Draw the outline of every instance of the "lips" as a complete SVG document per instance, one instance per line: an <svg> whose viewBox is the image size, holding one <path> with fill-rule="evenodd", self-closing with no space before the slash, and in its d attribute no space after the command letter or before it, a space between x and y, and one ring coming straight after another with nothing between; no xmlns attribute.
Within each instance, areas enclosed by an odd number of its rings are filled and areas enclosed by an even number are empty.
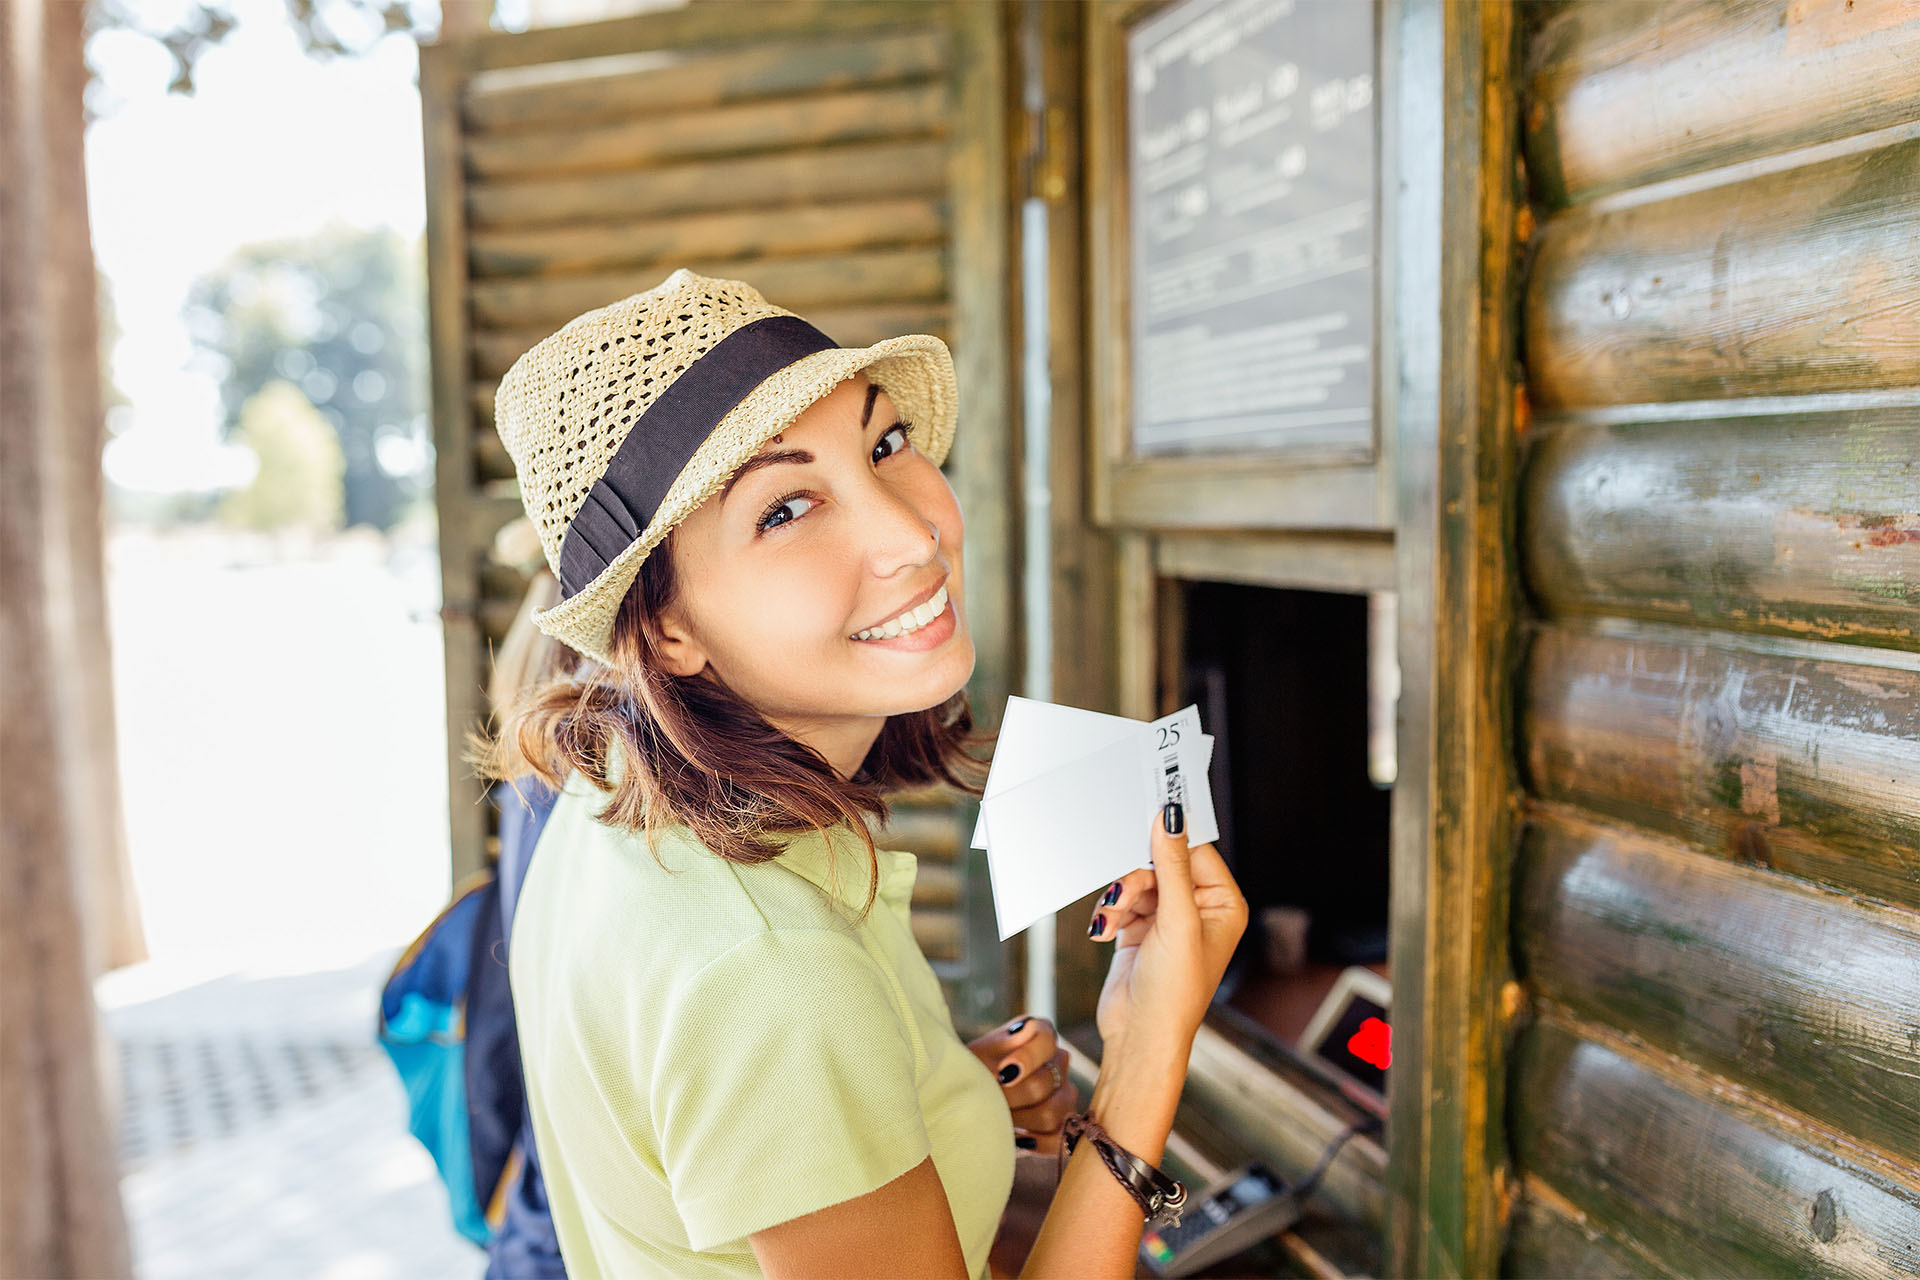
<svg viewBox="0 0 1920 1280"><path fill-rule="evenodd" d="M947 579L943 578L940 582L934 584L924 592L874 623L862 628L856 629L855 636L871 631L877 631L930 601L947 585Z"/></svg>
<svg viewBox="0 0 1920 1280"><path fill-rule="evenodd" d="M947 583L943 581L912 604L904 604L896 614L872 626L854 631L851 638L857 641L873 641L877 639L890 639L922 628L947 611Z"/></svg>

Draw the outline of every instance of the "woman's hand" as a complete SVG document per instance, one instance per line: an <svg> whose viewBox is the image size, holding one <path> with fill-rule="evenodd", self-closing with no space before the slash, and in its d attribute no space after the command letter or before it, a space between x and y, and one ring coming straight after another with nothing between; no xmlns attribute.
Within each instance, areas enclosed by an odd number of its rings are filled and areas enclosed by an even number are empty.
<svg viewBox="0 0 1920 1280"><path fill-rule="evenodd" d="M1024 1016L969 1043L967 1047L993 1072L1007 1101L1015 1127L1015 1143L1020 1149L1057 1154L1065 1118L1079 1108L1078 1092L1068 1078L1068 1053L1059 1046L1055 1026L1047 1019Z"/></svg>
<svg viewBox="0 0 1920 1280"><path fill-rule="evenodd" d="M1179 1049L1188 1048L1247 924L1248 904L1213 844L1189 847L1177 805L1169 805L1153 819L1152 869L1130 872L1108 889L1094 909L1090 937L1118 941L1098 1005L1097 1020L1107 1058L1134 1033ZM1183 834L1171 834L1165 829L1169 816Z"/></svg>

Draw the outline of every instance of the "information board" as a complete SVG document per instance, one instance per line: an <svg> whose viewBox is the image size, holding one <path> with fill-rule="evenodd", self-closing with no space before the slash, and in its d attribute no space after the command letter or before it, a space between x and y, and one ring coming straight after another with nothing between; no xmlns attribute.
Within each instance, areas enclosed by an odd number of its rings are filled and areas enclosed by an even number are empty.
<svg viewBox="0 0 1920 1280"><path fill-rule="evenodd" d="M1375 6L1372 0L1181 0L1128 31L1127 58L1131 244L1132 442L1135 455L1368 448L1373 440L1376 185Z"/></svg>

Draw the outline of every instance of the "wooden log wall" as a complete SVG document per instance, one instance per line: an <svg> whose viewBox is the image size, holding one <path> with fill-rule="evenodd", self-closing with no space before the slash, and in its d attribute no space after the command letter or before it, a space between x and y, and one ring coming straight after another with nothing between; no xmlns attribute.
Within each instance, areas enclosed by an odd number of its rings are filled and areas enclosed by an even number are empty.
<svg viewBox="0 0 1920 1280"><path fill-rule="evenodd" d="M1586 0L1545 9L1525 37L1524 147L1533 256L1521 303L1530 409L1517 539L1531 606L1515 730L1527 796L1512 899L1512 951L1522 984L1506 1096L1516 1178L1504 1266L1518 1275L1920 1275L1920 8L1900 0Z"/></svg>
<svg viewBox="0 0 1920 1280"><path fill-rule="evenodd" d="M424 50L422 80L427 145L435 390L451 741L488 711L479 695L490 651L506 635L527 585L522 569L490 555L495 532L522 514L513 463L492 427L496 383L523 351L576 315L655 285L677 267L750 281L772 302L807 316L843 345L858 347L901 332L931 332L952 342L968 389L973 446L958 441L955 456L999 457L993 399L1005 376L989 341L968 353L953 338L965 285L952 266L980 240L981 210L995 200L996 112L969 100L973 85L998 90L980 23L948 5L889 0L852 5L803 0L695 3L683 9L598 24L450 41ZM968 947L965 854L949 795L901 796L883 842L919 855L915 929L930 958L952 970ZM455 874L481 865L491 842L475 779L453 764ZM975 629L997 623L990 588L982 588ZM973 295L991 299L1000 273L972 256L986 282ZM989 643L980 669L999 671ZM996 533L983 511L982 540Z"/></svg>

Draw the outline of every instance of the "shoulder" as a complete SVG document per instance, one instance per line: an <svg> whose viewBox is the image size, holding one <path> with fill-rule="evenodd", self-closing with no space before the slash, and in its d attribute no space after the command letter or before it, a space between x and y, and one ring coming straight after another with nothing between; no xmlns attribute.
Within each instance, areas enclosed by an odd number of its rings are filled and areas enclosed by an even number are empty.
<svg viewBox="0 0 1920 1280"><path fill-rule="evenodd" d="M598 820L609 796L575 773L558 798L526 879L510 952L518 963L524 948L528 966L563 967L605 977L608 972L646 972L655 983L687 978L751 938L790 930L850 933L849 921L818 888L776 861L749 866L726 861L704 845L684 826L662 829L650 845L648 837Z"/></svg>

